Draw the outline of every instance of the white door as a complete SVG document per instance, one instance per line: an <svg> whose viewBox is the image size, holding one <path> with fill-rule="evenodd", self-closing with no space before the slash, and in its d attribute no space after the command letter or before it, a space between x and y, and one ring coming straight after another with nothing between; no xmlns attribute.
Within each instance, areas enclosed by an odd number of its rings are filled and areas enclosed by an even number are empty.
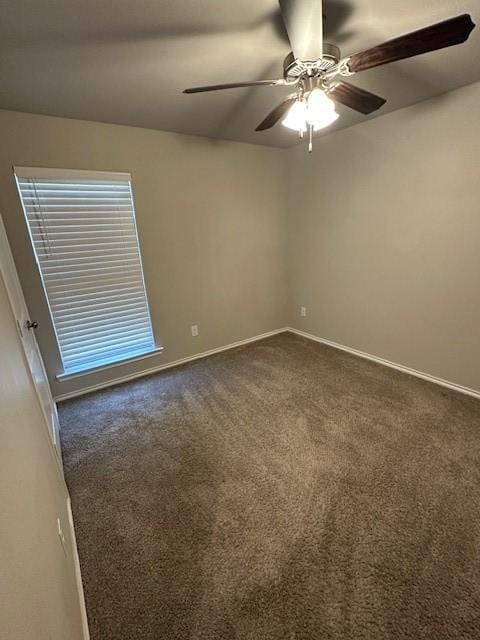
<svg viewBox="0 0 480 640"><path fill-rule="evenodd" d="M59 422L55 403L52 396L48 380L35 336L36 321L29 317L28 311L3 223L0 214L0 270L17 324L17 328L21 339L27 362L37 394L45 419L51 441L60 461L61 457L59 434Z"/></svg>

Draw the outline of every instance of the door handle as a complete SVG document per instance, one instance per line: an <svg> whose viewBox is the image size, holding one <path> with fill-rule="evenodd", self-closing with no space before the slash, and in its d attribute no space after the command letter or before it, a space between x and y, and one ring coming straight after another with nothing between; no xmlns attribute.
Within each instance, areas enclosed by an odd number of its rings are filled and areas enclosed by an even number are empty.
<svg viewBox="0 0 480 640"><path fill-rule="evenodd" d="M29 330L38 328L38 323L37 321L33 321L27 320L26 325L27 329Z"/></svg>

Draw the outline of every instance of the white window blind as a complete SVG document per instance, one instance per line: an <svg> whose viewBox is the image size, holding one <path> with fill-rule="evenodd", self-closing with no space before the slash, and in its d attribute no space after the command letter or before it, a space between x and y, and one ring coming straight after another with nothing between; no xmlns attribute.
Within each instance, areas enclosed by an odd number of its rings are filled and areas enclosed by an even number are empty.
<svg viewBox="0 0 480 640"><path fill-rule="evenodd" d="M155 349L154 339L145 288L135 220L130 175L90 172L21 168L15 168L15 174L38 265L40 270L56 333L65 373L76 373L145 354Z"/></svg>

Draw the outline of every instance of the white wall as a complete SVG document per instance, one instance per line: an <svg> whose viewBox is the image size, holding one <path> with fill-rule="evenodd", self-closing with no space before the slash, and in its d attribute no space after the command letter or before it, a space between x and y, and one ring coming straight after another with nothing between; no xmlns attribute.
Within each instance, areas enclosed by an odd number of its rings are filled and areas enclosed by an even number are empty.
<svg viewBox="0 0 480 640"><path fill-rule="evenodd" d="M287 310L284 283L286 279L286 155L278 149L135 128L4 111L0 111L0 205L29 309L39 323L38 337L55 396L64 393L257 335L284 326ZM55 375L63 370L36 266L34 261L12 172L12 165L17 165L131 172L139 236L155 334L166 352L146 360L60 383L55 381ZM199 324L199 336L192 339L190 329L191 324Z"/></svg>
<svg viewBox="0 0 480 640"><path fill-rule="evenodd" d="M319 336L480 391L480 87L478 83L318 139L310 156L300 146L290 152L289 267L291 302L291 325ZM307 319L299 318L299 305L307 306Z"/></svg>
<svg viewBox="0 0 480 640"><path fill-rule="evenodd" d="M83 638L78 594L75 579L72 542L69 535L66 486L50 442L46 425L28 371L1 275L0 276L0 509L0 636L3 640L79 640ZM57 517L60 518L66 539L67 554L63 549L57 531Z"/></svg>

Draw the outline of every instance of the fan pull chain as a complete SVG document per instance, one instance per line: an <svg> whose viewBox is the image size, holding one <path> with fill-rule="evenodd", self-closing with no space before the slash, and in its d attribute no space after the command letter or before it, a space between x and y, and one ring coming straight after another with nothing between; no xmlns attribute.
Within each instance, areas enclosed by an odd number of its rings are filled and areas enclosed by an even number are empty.
<svg viewBox="0 0 480 640"><path fill-rule="evenodd" d="M309 139L308 152L311 153L313 148L312 139L313 130L313 126L311 123L309 126Z"/></svg>

